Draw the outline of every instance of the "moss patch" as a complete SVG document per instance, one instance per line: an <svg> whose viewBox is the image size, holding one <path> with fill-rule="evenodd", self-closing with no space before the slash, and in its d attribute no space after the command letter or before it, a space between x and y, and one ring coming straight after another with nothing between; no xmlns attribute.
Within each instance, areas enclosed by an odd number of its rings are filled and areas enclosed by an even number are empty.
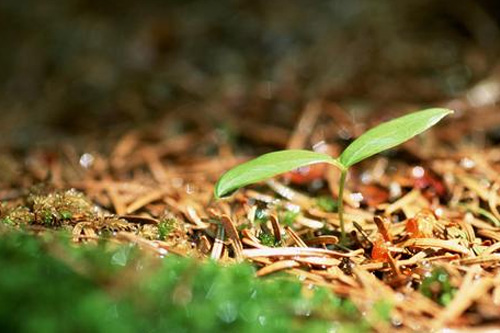
<svg viewBox="0 0 500 333"><path fill-rule="evenodd" d="M213 332L227 330L237 332L258 332L263 330L271 332L307 331L318 332L333 329L364 331L368 328L358 313L349 303L338 298L325 289L307 289L294 279L281 277L269 279L254 279L255 269L249 265L241 264L223 267L213 262L201 263L192 259L169 256L162 260L145 255L132 246L116 247L103 241L96 246L85 246L75 247L57 238L41 239L22 233L9 233L0 236L0 265L2 269L0 276L0 326L8 331L25 332L83 331L104 332L170 331L175 332Z"/></svg>

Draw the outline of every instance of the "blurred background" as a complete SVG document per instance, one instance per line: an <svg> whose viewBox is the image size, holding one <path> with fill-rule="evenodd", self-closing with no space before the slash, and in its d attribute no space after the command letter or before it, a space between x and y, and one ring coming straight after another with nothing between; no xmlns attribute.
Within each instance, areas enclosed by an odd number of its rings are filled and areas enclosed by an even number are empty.
<svg viewBox="0 0 500 333"><path fill-rule="evenodd" d="M1 147L22 151L35 146L51 145L67 139L83 142L115 138L132 129L152 128L172 134L197 125L202 131L231 126L245 120L285 129L292 128L308 101L319 99L335 103L347 112L378 112L382 115L392 110L448 104L467 96L478 83L496 77L500 44L500 8L495 0L472 1L388 0L323 1L277 0L130 1L64 0L1 0L0 5L0 114ZM483 88L478 97L488 99ZM496 92L490 85L486 93Z"/></svg>

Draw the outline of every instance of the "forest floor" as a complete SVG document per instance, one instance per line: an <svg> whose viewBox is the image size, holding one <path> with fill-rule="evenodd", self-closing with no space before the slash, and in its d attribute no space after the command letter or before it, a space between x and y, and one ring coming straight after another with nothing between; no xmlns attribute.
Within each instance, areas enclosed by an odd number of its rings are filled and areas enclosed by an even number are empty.
<svg viewBox="0 0 500 333"><path fill-rule="evenodd" d="M381 119L352 119L338 104L314 101L307 104L291 131L255 121L240 122L237 128L215 128L210 132L200 130L205 124L203 120L181 115L164 121L184 122L185 130L165 136L158 125L126 132L106 154L96 150L78 151L70 144L62 144L58 149L29 151L26 156L3 154L1 160L1 177L10 181L0 190L0 225L4 241L15 230L42 235L63 233L74 244L95 247L104 241L111 244L133 244L152 257L186 257L219 262L225 266L245 262L254 265L256 278L292 275L305 286L325 288L341 299L351 302L371 329L383 332L395 327L419 331L448 327L477 327L484 329L499 321L500 285L500 156L498 128L486 125L499 123L499 111L493 107L463 109L437 127L397 149L363 163L351 171L344 199L346 206L346 226L350 239L349 248L339 244L339 223L336 204L338 173L336 169L321 165L312 166L239 191L227 199L214 201L213 186L224 171L253 156L233 153L236 144L268 143L289 148L306 148L314 144L314 149L336 155L347 142ZM62 252L53 249L49 251L76 272L87 276L90 272ZM336 321L329 316L323 320Z"/></svg>
<svg viewBox="0 0 500 333"><path fill-rule="evenodd" d="M5 52L0 52L0 209L0 326L12 332L97 331L250 332L329 331L483 331L500 328L500 43L499 13L493 1L318 1L314 6L302 1L178 1L104 2L84 0L31 2L10 0L0 3L0 38ZM338 170L319 164L243 188L224 200L214 200L213 187L225 171L260 154L281 149L310 149L336 156L355 138L381 122L427 107L445 107L456 111L435 127L403 145L351 167L343 199L349 245L339 245Z"/></svg>

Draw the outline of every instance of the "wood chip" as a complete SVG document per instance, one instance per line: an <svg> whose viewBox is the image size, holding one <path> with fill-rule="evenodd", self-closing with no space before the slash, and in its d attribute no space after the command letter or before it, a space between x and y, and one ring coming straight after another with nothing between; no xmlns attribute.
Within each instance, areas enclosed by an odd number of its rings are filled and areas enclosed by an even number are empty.
<svg viewBox="0 0 500 333"><path fill-rule="evenodd" d="M477 264L496 263L500 263L500 254L491 254L489 255L482 255L478 257L472 258L468 258L462 259L458 261L460 265L470 265Z"/></svg>
<svg viewBox="0 0 500 333"><path fill-rule="evenodd" d="M303 248L307 248L308 247L304 241L293 231L293 229L288 226L285 226L285 230L286 232L289 236L292 241L298 246Z"/></svg>
<svg viewBox="0 0 500 333"><path fill-rule="evenodd" d="M144 196L139 198L128 206L126 209L126 214L130 214L133 213L142 208L148 204L161 199L166 193L166 191L162 189L151 192Z"/></svg>
<svg viewBox="0 0 500 333"><path fill-rule="evenodd" d="M221 258L224 247L224 228L220 225L217 230L217 235L213 244L211 253L210 257L214 260L218 260Z"/></svg>
<svg viewBox="0 0 500 333"><path fill-rule="evenodd" d="M232 220L226 215L222 215L220 218L225 231L227 235L232 241L233 246L235 251L236 259L238 260L242 260L242 254L243 246L239 237L238 232Z"/></svg>
<svg viewBox="0 0 500 333"><path fill-rule="evenodd" d="M270 217L270 222L272 226L273 230L273 234L275 238L276 242L281 242L282 237L281 236L281 228L278 219L275 214L271 214Z"/></svg>
<svg viewBox="0 0 500 333"><path fill-rule="evenodd" d="M320 257L302 257L300 258L295 258L296 261L301 263L313 265L318 266L325 268L334 266L338 266L341 262L340 260L334 258Z"/></svg>
<svg viewBox="0 0 500 333"><path fill-rule="evenodd" d="M281 261L275 262L257 271L256 275L259 276L263 276L279 271L300 266L301 265L294 260L283 260Z"/></svg>
<svg viewBox="0 0 500 333"><path fill-rule="evenodd" d="M320 255L332 257L352 257L364 252L362 249L361 249L347 253L338 252L329 250L313 248L282 247L284 248L255 249L243 249L243 255L248 258L257 257L261 257L284 256L282 257L291 256L316 256Z"/></svg>
<svg viewBox="0 0 500 333"><path fill-rule="evenodd" d="M414 239L410 239L399 245L399 246L404 247L418 247L422 248L431 247L441 248L449 251L461 253L466 255L470 253L469 249L465 248L464 246L460 245L455 241L449 240L445 240L430 238L416 238Z"/></svg>
<svg viewBox="0 0 500 333"><path fill-rule="evenodd" d="M321 111L321 102L317 100L313 100L307 104L299 119L293 132L289 140L287 145L287 149L303 149L305 146L307 138L309 137L314 129L314 126Z"/></svg>
<svg viewBox="0 0 500 333"><path fill-rule="evenodd" d="M338 239L336 236L325 235L321 235L323 236L320 236L308 239L305 240L306 245L310 246L313 245L321 245L319 244L330 245L337 244L339 240Z"/></svg>

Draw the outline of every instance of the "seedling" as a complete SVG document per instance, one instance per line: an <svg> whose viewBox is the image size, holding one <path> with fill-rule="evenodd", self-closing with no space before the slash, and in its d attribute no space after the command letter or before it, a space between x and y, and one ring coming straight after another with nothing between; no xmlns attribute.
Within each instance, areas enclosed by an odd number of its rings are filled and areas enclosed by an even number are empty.
<svg viewBox="0 0 500 333"><path fill-rule="evenodd" d="M229 195L241 187L261 181L298 168L318 163L325 163L333 165L340 169L341 173L339 185L338 208L342 241L345 242L345 229L343 215L343 194L348 171L351 166L367 158L403 143L428 129L453 112L447 109L434 108L408 114L378 125L360 136L347 147L337 159L325 154L306 150L283 150L262 155L238 166L225 173L217 182L214 192L216 199Z"/></svg>

